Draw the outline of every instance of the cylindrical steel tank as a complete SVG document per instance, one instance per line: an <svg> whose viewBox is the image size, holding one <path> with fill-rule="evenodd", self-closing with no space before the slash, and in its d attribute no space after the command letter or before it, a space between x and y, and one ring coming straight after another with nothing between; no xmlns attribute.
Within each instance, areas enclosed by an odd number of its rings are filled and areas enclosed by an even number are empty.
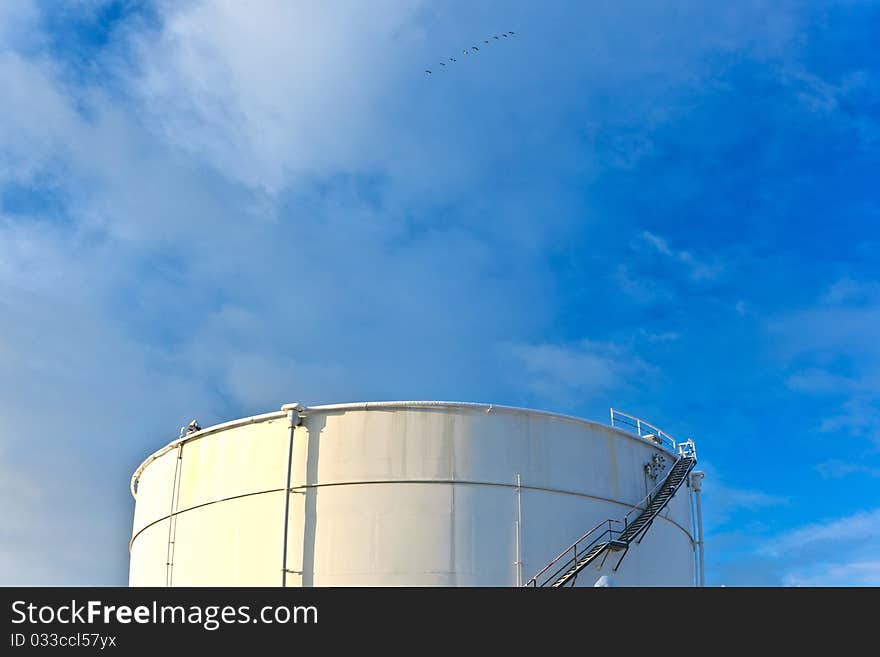
<svg viewBox="0 0 880 657"><path fill-rule="evenodd" d="M335 586L512 586L523 583L590 528L606 518L621 518L653 488L648 467L660 457L670 466L676 455L658 443L620 429L559 414L481 404L442 402L373 402L292 408L205 428L173 442L149 457L135 472L131 484L136 500L130 562L130 585ZM693 586L695 579L693 522L690 488L684 483L638 544L633 544L615 572L618 554L587 568L578 577L577 584L592 586L602 575L616 586Z"/></svg>

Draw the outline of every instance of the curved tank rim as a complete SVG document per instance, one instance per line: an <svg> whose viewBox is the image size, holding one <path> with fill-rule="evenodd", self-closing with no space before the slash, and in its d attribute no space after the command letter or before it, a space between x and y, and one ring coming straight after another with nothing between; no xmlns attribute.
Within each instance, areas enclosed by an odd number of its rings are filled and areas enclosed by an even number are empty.
<svg viewBox="0 0 880 657"><path fill-rule="evenodd" d="M600 422L562 413L528 408L487 403L452 401L373 401L369 402L350 402L310 406L304 407L296 403L285 404L277 411L240 418L206 427L198 431L173 440L147 457L134 472L131 479L132 496L136 497L134 485L146 467L154 460L180 445L220 431L237 427L286 417L289 411L297 410L306 415L317 412L387 410L400 409L426 410L437 409L460 409L490 413L495 411L509 414L534 415L577 423L612 431L622 436L650 444L664 451L671 451L664 446L653 443L632 433Z"/></svg>

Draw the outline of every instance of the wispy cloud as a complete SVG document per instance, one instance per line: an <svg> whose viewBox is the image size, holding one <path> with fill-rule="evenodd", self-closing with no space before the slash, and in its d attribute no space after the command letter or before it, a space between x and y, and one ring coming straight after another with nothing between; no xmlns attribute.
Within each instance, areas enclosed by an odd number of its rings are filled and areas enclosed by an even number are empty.
<svg viewBox="0 0 880 657"><path fill-rule="evenodd" d="M788 586L803 587L817 587L866 586L873 587L880 586L880 560L861 560L848 563L819 564L808 572L799 572L787 574L783 579L783 583Z"/></svg>
<svg viewBox="0 0 880 657"><path fill-rule="evenodd" d="M845 278L829 286L811 307L776 318L769 323L771 333L778 337L778 351L792 370L787 378L788 387L798 392L822 396L834 402L832 410L818 423L816 429L823 432L845 432L851 435L873 439L880 434L880 404L875 393L880 385L880 344L876 339L876 327L880 325L880 285L873 280L861 281Z"/></svg>
<svg viewBox="0 0 880 657"><path fill-rule="evenodd" d="M635 301L642 304L650 304L668 300L673 297L671 291L647 275L640 275L634 271L632 266L625 264L617 264L612 277L615 282L623 292Z"/></svg>
<svg viewBox="0 0 880 657"><path fill-rule="evenodd" d="M648 342L655 343L665 343L676 342L682 339L682 335L678 332L673 331L653 332L642 329L640 333Z"/></svg>
<svg viewBox="0 0 880 657"><path fill-rule="evenodd" d="M544 343L534 344L522 343L509 345L508 350L517 365L514 369L516 380L530 389L543 400L569 400L577 396L586 396L606 393L632 384L640 378L649 376L654 369L622 346L611 343L584 340L571 344L560 344Z"/></svg>
<svg viewBox="0 0 880 657"><path fill-rule="evenodd" d="M853 474L860 474L875 477L880 477L880 466L873 466L862 463L854 463L838 460L829 460L816 465L815 468L823 478L830 479L838 479L846 477Z"/></svg>
<svg viewBox="0 0 880 657"><path fill-rule="evenodd" d="M666 238L645 229L631 245L627 262L618 264L611 276L622 292L638 303L649 305L670 303L684 296L688 291L716 281L724 275L726 268L719 257L706 254L695 255L694 251L675 248Z"/></svg>
<svg viewBox="0 0 880 657"><path fill-rule="evenodd" d="M807 525L796 529L781 532L774 538L765 543L758 552L766 558L774 559L781 574L782 583L792 586L876 586L880 581L880 562L875 558L880 546L880 509L874 509Z"/></svg>
<svg viewBox="0 0 880 657"><path fill-rule="evenodd" d="M748 522L759 522L768 509L789 504L791 500L787 497L757 489L730 485L720 471L711 463L702 461L699 468L706 472L703 486L705 501L706 528L709 533L720 533L734 518L744 524Z"/></svg>
<svg viewBox="0 0 880 657"><path fill-rule="evenodd" d="M674 249L665 238L648 231L642 231L640 240L655 252L681 266L686 272L688 277L695 282L705 281L714 279L724 272L724 268L720 261L708 256L698 257L688 250Z"/></svg>
<svg viewBox="0 0 880 657"><path fill-rule="evenodd" d="M758 529L741 526L718 534L710 534L707 538L708 553L713 569L710 573L712 580L718 584L773 586L876 586L878 573L876 555L880 547L880 508L781 530L775 522L762 524Z"/></svg>
<svg viewBox="0 0 880 657"><path fill-rule="evenodd" d="M826 121L831 121L838 130L847 131L855 135L859 144L863 148L874 150L880 147L880 127L875 114L867 110L880 94L880 78L872 71L863 69L850 71L838 79L833 80L801 67L786 66L780 72L780 79L793 88L797 97L805 108L821 117Z"/></svg>
<svg viewBox="0 0 880 657"><path fill-rule="evenodd" d="M792 552L796 552L819 545L834 547L845 547L864 542L868 540L875 544L880 540L880 509L875 509L828 521L811 524L782 534L765 544L761 551L771 556L781 556Z"/></svg>
<svg viewBox="0 0 880 657"><path fill-rule="evenodd" d="M771 327L786 337L785 351L790 357L806 353L820 355L834 353L853 358L855 365L875 366L880 358L880 346L874 338L874 328L880 321L880 296L875 295L873 281L867 281L858 285L848 280L842 288L840 283L833 284L817 301L813 306L789 314L772 322Z"/></svg>

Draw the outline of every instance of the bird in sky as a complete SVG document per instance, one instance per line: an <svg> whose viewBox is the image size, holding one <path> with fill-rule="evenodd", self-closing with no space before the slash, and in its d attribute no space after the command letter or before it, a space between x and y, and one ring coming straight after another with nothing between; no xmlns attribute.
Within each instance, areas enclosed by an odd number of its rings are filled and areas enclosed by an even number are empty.
<svg viewBox="0 0 880 657"><path fill-rule="evenodd" d="M481 50L478 46L474 45L470 49L466 48L462 50L462 54L465 56L472 53L477 53ZM500 38L498 35L493 35L491 38L498 40L503 37L506 38L510 35L514 35L514 31L509 31L502 34ZM457 62L456 57L449 57L448 61L453 63ZM490 44L491 42L489 38L483 40L484 44ZM425 73L431 75L432 71L428 69L425 69ZM448 63L440 61L440 65L445 67Z"/></svg>

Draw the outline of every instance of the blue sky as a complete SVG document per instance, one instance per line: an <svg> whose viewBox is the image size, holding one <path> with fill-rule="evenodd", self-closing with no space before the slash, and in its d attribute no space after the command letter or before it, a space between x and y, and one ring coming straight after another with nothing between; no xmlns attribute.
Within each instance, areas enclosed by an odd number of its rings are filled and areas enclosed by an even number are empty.
<svg viewBox="0 0 880 657"><path fill-rule="evenodd" d="M383 399L446 399L522 405L605 420L609 405L645 417L679 438L695 437L704 471L708 583L731 585L880 585L880 340L880 202L876 191L880 158L880 8L870 2L611 3L427 2L72 2L13 1L0 4L0 501L0 583L125 584L132 503L127 490L131 470L195 415L203 425L275 409L292 400L310 404ZM506 29L517 35L441 69L437 62Z"/></svg>

